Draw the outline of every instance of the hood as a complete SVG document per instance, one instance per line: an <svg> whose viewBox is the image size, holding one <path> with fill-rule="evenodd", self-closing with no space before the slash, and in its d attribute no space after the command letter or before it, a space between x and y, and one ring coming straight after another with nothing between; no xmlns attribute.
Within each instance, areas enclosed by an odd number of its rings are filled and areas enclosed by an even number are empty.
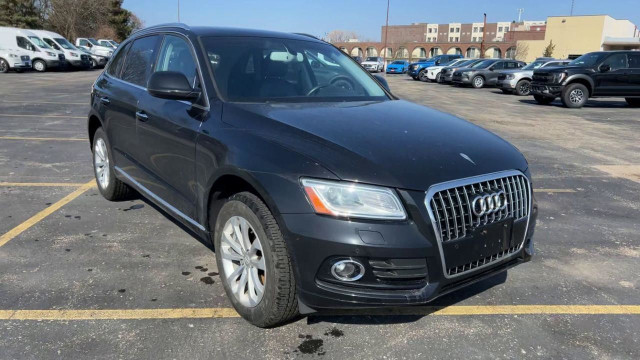
<svg viewBox="0 0 640 360"><path fill-rule="evenodd" d="M431 70L440 70L444 68L444 66L432 66L427 69Z"/></svg>
<svg viewBox="0 0 640 360"><path fill-rule="evenodd" d="M510 169L527 170L526 161L517 149L499 137L469 122L438 111L402 100L377 102L254 104L225 104L225 122L269 139L306 156L322 165L341 179L421 191L436 183ZM464 154L473 161L467 160L460 154Z"/></svg>
<svg viewBox="0 0 640 360"><path fill-rule="evenodd" d="M535 72L546 73L557 72L561 72L575 70L583 71L593 69L589 67L579 66L554 66L552 67L548 67L537 69L536 68Z"/></svg>

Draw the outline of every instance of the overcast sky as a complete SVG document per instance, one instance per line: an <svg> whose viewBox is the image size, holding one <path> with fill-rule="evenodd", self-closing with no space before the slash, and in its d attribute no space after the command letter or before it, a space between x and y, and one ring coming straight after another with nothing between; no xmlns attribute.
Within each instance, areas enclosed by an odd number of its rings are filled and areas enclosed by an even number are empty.
<svg viewBox="0 0 640 360"><path fill-rule="evenodd" d="M181 22L193 25L226 26L262 29L291 32L302 32L320 36L335 29L356 31L363 39L380 40L380 28L385 22L387 0L180 0ZM389 24L409 24L415 22L442 23L457 22L465 23L482 21L483 12L487 13L489 22L518 20L518 8L524 8L523 20L545 20L547 16L570 14L572 0L391 0ZM617 19L628 19L640 26L640 0L575 0L574 14L581 15L607 14ZM124 7L136 13L148 26L163 23L177 21L177 8L178 0L124 0Z"/></svg>

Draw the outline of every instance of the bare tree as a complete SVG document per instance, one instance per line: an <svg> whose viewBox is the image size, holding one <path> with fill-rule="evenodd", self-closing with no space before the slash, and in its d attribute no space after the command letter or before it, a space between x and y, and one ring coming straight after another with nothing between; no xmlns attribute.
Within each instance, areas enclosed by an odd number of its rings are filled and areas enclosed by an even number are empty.
<svg viewBox="0 0 640 360"><path fill-rule="evenodd" d="M358 35L354 32L353 31L333 30L327 34L325 40L331 43L341 43L349 41L351 39L358 39Z"/></svg>
<svg viewBox="0 0 640 360"><path fill-rule="evenodd" d="M101 26L105 24L107 20L108 2L89 0L50 0L50 6L47 21L51 29L59 33L69 39L86 36L93 36Z"/></svg>
<svg viewBox="0 0 640 360"><path fill-rule="evenodd" d="M516 46L515 57L516 60L525 61L528 55L529 49L529 45L520 41L519 41Z"/></svg>

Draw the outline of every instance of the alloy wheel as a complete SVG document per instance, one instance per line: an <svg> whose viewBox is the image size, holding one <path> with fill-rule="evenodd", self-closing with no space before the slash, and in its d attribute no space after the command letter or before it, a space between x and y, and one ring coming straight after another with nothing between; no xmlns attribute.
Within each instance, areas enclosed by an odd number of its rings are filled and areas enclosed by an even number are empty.
<svg viewBox="0 0 640 360"><path fill-rule="evenodd" d="M99 185L102 190L106 189L109 185L109 178L110 172L109 165L109 161L106 143L102 138L98 138L94 146L94 164L96 175L97 180Z"/></svg>
<svg viewBox="0 0 640 360"><path fill-rule="evenodd" d="M484 83L484 80L480 77L476 77L474 80L474 84L476 88L480 88L483 87Z"/></svg>
<svg viewBox="0 0 640 360"><path fill-rule="evenodd" d="M261 243L257 233L246 219L240 216L233 216L225 223L221 236L221 250L222 264L227 283L236 300L246 307L254 307L258 305L264 296L266 281L266 266Z"/></svg>
<svg viewBox="0 0 640 360"><path fill-rule="evenodd" d="M575 104L579 104L583 102L584 98L584 92L580 89L576 89L572 90L569 96L571 103Z"/></svg>
<svg viewBox="0 0 640 360"><path fill-rule="evenodd" d="M8 71L8 63L6 61L2 60L0 60L0 73L4 73Z"/></svg>
<svg viewBox="0 0 640 360"><path fill-rule="evenodd" d="M530 91L530 83L526 82L522 82L519 86L519 88L520 94L524 95L528 95Z"/></svg>

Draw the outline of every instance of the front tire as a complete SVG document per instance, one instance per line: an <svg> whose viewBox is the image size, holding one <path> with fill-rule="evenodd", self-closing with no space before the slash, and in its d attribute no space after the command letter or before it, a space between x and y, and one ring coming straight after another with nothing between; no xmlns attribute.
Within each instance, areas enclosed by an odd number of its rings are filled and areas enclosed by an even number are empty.
<svg viewBox="0 0 640 360"><path fill-rule="evenodd" d="M530 94L531 90L531 82L527 80L521 80L516 84L516 88L515 91L518 96L526 96Z"/></svg>
<svg viewBox="0 0 640 360"><path fill-rule="evenodd" d="M254 193L242 192L232 196L225 201L215 221L214 244L219 273L227 296L238 313L249 322L258 327L270 327L290 321L299 314L294 274L286 243L275 219L265 204Z"/></svg>
<svg viewBox="0 0 640 360"><path fill-rule="evenodd" d="M114 161L111 155L109 142L102 128L99 128L94 135L92 147L93 153L94 174L96 178L98 189L104 198L111 201L116 201L125 200L131 197L133 190L126 184L115 177Z"/></svg>
<svg viewBox="0 0 640 360"><path fill-rule="evenodd" d="M9 66L8 62L3 59L0 59L0 73L6 73L8 72L10 67Z"/></svg>
<svg viewBox="0 0 640 360"><path fill-rule="evenodd" d="M33 69L39 72L44 72L47 70L47 66L45 62L42 60L36 60L32 62L32 65Z"/></svg>
<svg viewBox="0 0 640 360"><path fill-rule="evenodd" d="M428 81L428 76L427 78L426 70L421 70L418 75L418 79L421 81L425 82Z"/></svg>
<svg viewBox="0 0 640 360"><path fill-rule="evenodd" d="M436 75L435 80L435 82L438 83L442 82L441 81L441 74L440 72Z"/></svg>
<svg viewBox="0 0 640 360"><path fill-rule="evenodd" d="M561 97L562 103L568 108L581 108L585 105L588 100L589 96L589 92L586 86L582 84L578 83L574 83L566 86L563 91Z"/></svg>
<svg viewBox="0 0 640 360"><path fill-rule="evenodd" d="M534 98L538 104L543 105L549 105L556 99L552 97L547 97L540 95L534 95Z"/></svg>
<svg viewBox="0 0 640 360"><path fill-rule="evenodd" d="M640 98L625 98L626 102L632 107L640 107Z"/></svg>
<svg viewBox="0 0 640 360"><path fill-rule="evenodd" d="M90 61L89 69L95 69L97 66L97 64L93 58L91 58Z"/></svg>
<svg viewBox="0 0 640 360"><path fill-rule="evenodd" d="M473 88L480 89L478 88L483 88L485 84L485 81L483 77L481 76L477 76L472 79L472 84Z"/></svg>

